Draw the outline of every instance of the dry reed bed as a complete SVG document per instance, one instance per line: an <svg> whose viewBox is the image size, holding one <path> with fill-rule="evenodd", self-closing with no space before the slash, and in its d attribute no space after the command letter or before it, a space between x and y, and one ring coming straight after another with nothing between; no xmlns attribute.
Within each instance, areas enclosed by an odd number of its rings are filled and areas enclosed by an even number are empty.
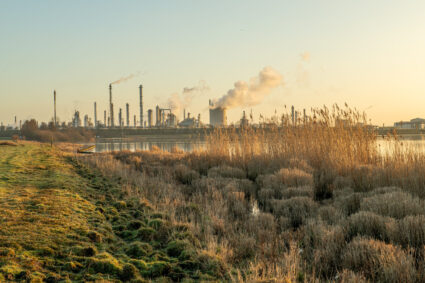
<svg viewBox="0 0 425 283"><path fill-rule="evenodd" d="M425 242L425 155L405 148L395 137L387 137L394 143L386 155L379 154L375 132L365 125L365 116L355 111L335 106L331 109L314 110L311 118L298 121L297 126L291 126L287 114L277 123L266 128L246 128L240 132L216 131L208 138L206 150L184 154L176 149L171 153L155 150L142 152L117 152L84 157L84 161L101 169L106 174L121 177L125 192L149 202L158 209L167 213L173 221L188 223L206 253L217 256L230 267L230 276L235 281L321 281L356 282L368 280L386 282L423 282L425 278L424 246Z"/></svg>

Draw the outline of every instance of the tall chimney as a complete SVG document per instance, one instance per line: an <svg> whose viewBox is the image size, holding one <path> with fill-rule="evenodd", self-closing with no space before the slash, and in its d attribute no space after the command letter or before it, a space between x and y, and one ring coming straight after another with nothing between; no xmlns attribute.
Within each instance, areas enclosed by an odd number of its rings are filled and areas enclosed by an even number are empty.
<svg viewBox="0 0 425 283"><path fill-rule="evenodd" d="M57 124L56 109L56 92L54 89L54 125L56 128Z"/></svg>
<svg viewBox="0 0 425 283"><path fill-rule="evenodd" d="M141 85L139 86L140 98L140 127L143 127L143 86Z"/></svg>
<svg viewBox="0 0 425 283"><path fill-rule="evenodd" d="M112 94L112 84L109 84L109 89L110 111L110 127L114 127L114 115L113 111Z"/></svg>
<svg viewBox="0 0 425 283"><path fill-rule="evenodd" d="M96 129L98 125L97 122L97 105L95 101L94 104L94 126Z"/></svg>
<svg viewBox="0 0 425 283"><path fill-rule="evenodd" d="M187 119L186 118L186 111L184 107L183 120Z"/></svg>
<svg viewBox="0 0 425 283"><path fill-rule="evenodd" d="M122 110L123 109L119 108L119 118L118 116L119 122L119 127L121 127L123 123L122 122Z"/></svg>
<svg viewBox="0 0 425 283"><path fill-rule="evenodd" d="M107 124L107 112L108 111L104 110L104 125L106 128Z"/></svg>
<svg viewBox="0 0 425 283"><path fill-rule="evenodd" d="M137 126L136 119L136 115L134 115L134 125L135 129Z"/></svg>
<svg viewBox="0 0 425 283"><path fill-rule="evenodd" d="M130 125L129 107L129 103L126 103L126 126L129 127Z"/></svg>

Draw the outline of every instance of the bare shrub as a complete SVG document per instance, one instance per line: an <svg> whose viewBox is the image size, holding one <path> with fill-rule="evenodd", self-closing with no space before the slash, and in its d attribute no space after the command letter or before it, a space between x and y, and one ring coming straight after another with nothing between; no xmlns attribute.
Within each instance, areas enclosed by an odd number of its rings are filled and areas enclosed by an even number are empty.
<svg viewBox="0 0 425 283"><path fill-rule="evenodd" d="M319 201L325 199L332 198L333 194L334 186L334 181L336 176L335 173L327 169L319 169L321 170L316 170L314 173L314 198Z"/></svg>
<svg viewBox="0 0 425 283"><path fill-rule="evenodd" d="M234 219L244 220L249 216L250 212L250 208L249 204L244 198L244 193L238 192L234 192L230 194L227 194L227 198L228 216L231 219L236 220Z"/></svg>
<svg viewBox="0 0 425 283"><path fill-rule="evenodd" d="M313 196L313 187L311 186L303 186L299 187L290 187L286 189L281 192L282 197L287 199L290 198L299 196L312 198Z"/></svg>
<svg viewBox="0 0 425 283"><path fill-rule="evenodd" d="M361 201L360 208L361 210L370 211L383 216L388 216L393 217L399 219L403 218L409 215L413 215L424 214L425 209L424 207L424 203L420 198L414 197L410 194L405 192L392 192L390 193L379 194L369 197L365 198Z"/></svg>
<svg viewBox="0 0 425 283"><path fill-rule="evenodd" d="M306 197L294 197L294 198L282 200L273 200L271 203L273 214L277 217L286 217L290 219L291 226L294 228L298 228L300 226L304 224L306 219L314 214L317 210L318 205L311 199Z"/></svg>
<svg viewBox="0 0 425 283"><path fill-rule="evenodd" d="M271 209L271 200L276 199L275 192L273 189L262 188L258 193L258 201L265 211L270 211Z"/></svg>
<svg viewBox="0 0 425 283"><path fill-rule="evenodd" d="M239 168L231 167L226 165L222 165L220 166L214 167L208 170L208 177L213 178L219 177L228 178L232 178L245 179L246 175L245 171Z"/></svg>
<svg viewBox="0 0 425 283"><path fill-rule="evenodd" d="M257 177L256 182L259 187L265 189L271 189L277 192L282 190L286 188L286 186L280 181L276 175L272 174L269 174L265 175L261 175Z"/></svg>
<svg viewBox="0 0 425 283"><path fill-rule="evenodd" d="M177 180L184 184L190 184L195 180L199 178L199 173L189 168L186 165L182 164L178 164L180 165L176 165L174 169L175 175Z"/></svg>
<svg viewBox="0 0 425 283"><path fill-rule="evenodd" d="M418 251L423 249L425 244L425 215L417 215L415 216L408 216L398 221L398 229L395 230L394 240L405 248L410 247L414 247Z"/></svg>
<svg viewBox="0 0 425 283"><path fill-rule="evenodd" d="M339 208L340 208L343 213L348 216L355 213L359 211L361 202L364 196L362 193L350 193L350 190L347 190L347 193L341 194L338 195L335 199L334 205Z"/></svg>
<svg viewBox="0 0 425 283"><path fill-rule="evenodd" d="M313 221L309 223L305 226L302 244L304 248L303 255L304 259L311 263L311 264L319 274L325 278L330 278L334 276L341 267L341 254L345 246L344 232L341 226L329 226L322 223Z"/></svg>
<svg viewBox="0 0 425 283"><path fill-rule="evenodd" d="M279 180L284 184L288 186L295 186L312 185L313 183L313 178L311 174L304 171L300 169L294 168L282 168L275 174L278 179Z"/></svg>
<svg viewBox="0 0 425 283"><path fill-rule="evenodd" d="M348 218L347 229L347 239L350 240L357 236L364 236L387 242L391 239L391 234L394 230L396 225L396 221L391 218L378 215L372 212L361 211L352 215Z"/></svg>
<svg viewBox="0 0 425 283"><path fill-rule="evenodd" d="M354 238L353 241L347 245L343 255L343 266L356 272L362 273L369 279L373 281L388 282L414 282L416 270L415 270L413 258L402 250L396 246L379 241L363 238Z"/></svg>
<svg viewBox="0 0 425 283"><path fill-rule="evenodd" d="M372 165L367 165L361 164L363 165L358 165L353 168L351 172L351 175L353 187L356 191L362 192L366 192L372 190L377 183L376 181L379 176L379 171L377 167Z"/></svg>
<svg viewBox="0 0 425 283"><path fill-rule="evenodd" d="M255 239L249 236L243 235L238 236L240 237L234 238L234 239L232 243L233 248L233 252L232 261L235 263L239 263L243 262L247 260L253 259L256 253L257 244Z"/></svg>
<svg viewBox="0 0 425 283"><path fill-rule="evenodd" d="M325 205L327 206L320 206L317 213L318 217L325 223L329 225L334 225L340 223L344 217L344 216L340 209L334 207L329 205Z"/></svg>

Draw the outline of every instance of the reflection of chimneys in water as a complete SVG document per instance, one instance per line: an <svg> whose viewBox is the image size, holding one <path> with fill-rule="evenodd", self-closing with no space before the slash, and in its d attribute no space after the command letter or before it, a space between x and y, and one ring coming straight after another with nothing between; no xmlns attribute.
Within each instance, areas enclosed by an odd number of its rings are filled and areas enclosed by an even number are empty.
<svg viewBox="0 0 425 283"><path fill-rule="evenodd" d="M122 110L123 109L119 108L119 127L122 127L123 123L122 118Z"/></svg>
<svg viewBox="0 0 425 283"><path fill-rule="evenodd" d="M110 127L114 127L114 115L112 99L112 84L109 84L109 94L110 98L109 96L110 104Z"/></svg>
<svg viewBox="0 0 425 283"><path fill-rule="evenodd" d="M130 125L129 107L129 103L126 103L126 126L129 127Z"/></svg>
<svg viewBox="0 0 425 283"><path fill-rule="evenodd" d="M54 89L54 126L57 126L57 122L56 109L56 92ZM16 124L16 121L15 122Z"/></svg>
<svg viewBox="0 0 425 283"><path fill-rule="evenodd" d="M143 127L143 86L141 85L139 86L140 98L140 127Z"/></svg>
<svg viewBox="0 0 425 283"><path fill-rule="evenodd" d="M303 123L306 124L307 120L306 113L306 109L303 109Z"/></svg>
<svg viewBox="0 0 425 283"><path fill-rule="evenodd" d="M95 101L94 104L94 123L95 129L98 125L97 120L97 105Z"/></svg>

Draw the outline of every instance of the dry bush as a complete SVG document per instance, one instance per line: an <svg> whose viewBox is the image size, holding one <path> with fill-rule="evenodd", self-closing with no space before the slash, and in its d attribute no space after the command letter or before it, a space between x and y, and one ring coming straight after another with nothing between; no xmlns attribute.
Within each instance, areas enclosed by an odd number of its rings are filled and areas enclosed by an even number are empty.
<svg viewBox="0 0 425 283"><path fill-rule="evenodd" d="M182 164L178 164L180 165L176 165L174 169L175 175L177 180L184 184L190 184L195 180L199 178L199 173L189 168L186 165Z"/></svg>
<svg viewBox="0 0 425 283"><path fill-rule="evenodd" d="M335 196L334 205L339 208L340 208L343 213L348 216L355 213L359 211L361 202L365 194L361 193L352 193L352 190L348 189L347 190L341 191L337 191L338 194Z"/></svg>
<svg viewBox="0 0 425 283"><path fill-rule="evenodd" d="M372 212L361 211L357 213L352 215L348 218L347 225L347 231L346 236L348 241L357 236L363 236L386 242L390 241L392 234L396 227L396 221L392 218L381 216L376 214Z"/></svg>
<svg viewBox="0 0 425 283"><path fill-rule="evenodd" d="M320 206L317 213L319 219L323 221L325 223L329 225L334 225L338 224L343 220L345 216L339 208L336 208L330 205L325 205L327 206Z"/></svg>
<svg viewBox="0 0 425 283"><path fill-rule="evenodd" d="M412 247L421 252L425 245L425 215L417 215L415 216L408 216L400 220L399 220L397 229L395 231L394 240L405 248Z"/></svg>
<svg viewBox="0 0 425 283"><path fill-rule="evenodd" d="M281 182L280 181L276 175L272 174L268 174L264 175L260 175L256 178L256 182L260 188L264 188L268 189L279 190L284 189L286 186Z"/></svg>
<svg viewBox="0 0 425 283"><path fill-rule="evenodd" d="M290 187L282 191L281 192L281 196L286 199L299 196L302 197L306 197L313 198L313 187L311 186L305 185L307 186L294 187Z"/></svg>
<svg viewBox="0 0 425 283"><path fill-rule="evenodd" d="M275 174L278 179L279 180L284 184L288 186L298 186L313 185L313 178L311 174L304 171L300 169L294 168L282 168Z"/></svg>
<svg viewBox="0 0 425 283"><path fill-rule="evenodd" d="M399 219L403 218L407 216L412 215L424 214L425 210L424 203L420 198L414 197L410 194L405 192L398 192L394 192L379 194L369 197L364 198L361 202L360 206L360 210L371 211L379 215L393 217Z"/></svg>
<svg viewBox="0 0 425 283"><path fill-rule="evenodd" d="M311 264L312 268L314 267L315 271L325 278L330 278L334 276L341 267L341 254L346 244L343 229L341 226L329 226L320 222L312 221L307 224L304 229L304 235L302 240L303 252L303 258Z"/></svg>
<svg viewBox="0 0 425 283"><path fill-rule="evenodd" d="M213 178L219 177L228 178L232 178L245 179L246 175L245 171L239 168L232 167L224 165L220 166L214 167L208 170L208 177Z"/></svg>
<svg viewBox="0 0 425 283"><path fill-rule="evenodd" d="M377 185L375 184L380 183L376 181L379 180L381 172L377 166L361 164L356 166L351 170L350 174L352 181L352 185L355 190L359 192L366 192L371 190Z"/></svg>
<svg viewBox="0 0 425 283"><path fill-rule="evenodd" d="M277 218L282 217L289 218L291 227L297 228L305 223L306 219L312 216L316 213L318 206L312 199L305 197L293 197L295 198L280 200L272 200L271 202L272 212Z"/></svg>
<svg viewBox="0 0 425 283"><path fill-rule="evenodd" d="M369 279L373 281L386 282L415 282L416 272L414 265L414 261L412 257L396 246L379 241L359 237L354 239L347 246L343 255L343 264L344 268L350 269L356 272L364 274Z"/></svg>
<svg viewBox="0 0 425 283"><path fill-rule="evenodd" d="M333 197L334 185L335 180L336 176L336 173L331 170L325 169L319 169L314 172L314 196L315 200L319 201Z"/></svg>

